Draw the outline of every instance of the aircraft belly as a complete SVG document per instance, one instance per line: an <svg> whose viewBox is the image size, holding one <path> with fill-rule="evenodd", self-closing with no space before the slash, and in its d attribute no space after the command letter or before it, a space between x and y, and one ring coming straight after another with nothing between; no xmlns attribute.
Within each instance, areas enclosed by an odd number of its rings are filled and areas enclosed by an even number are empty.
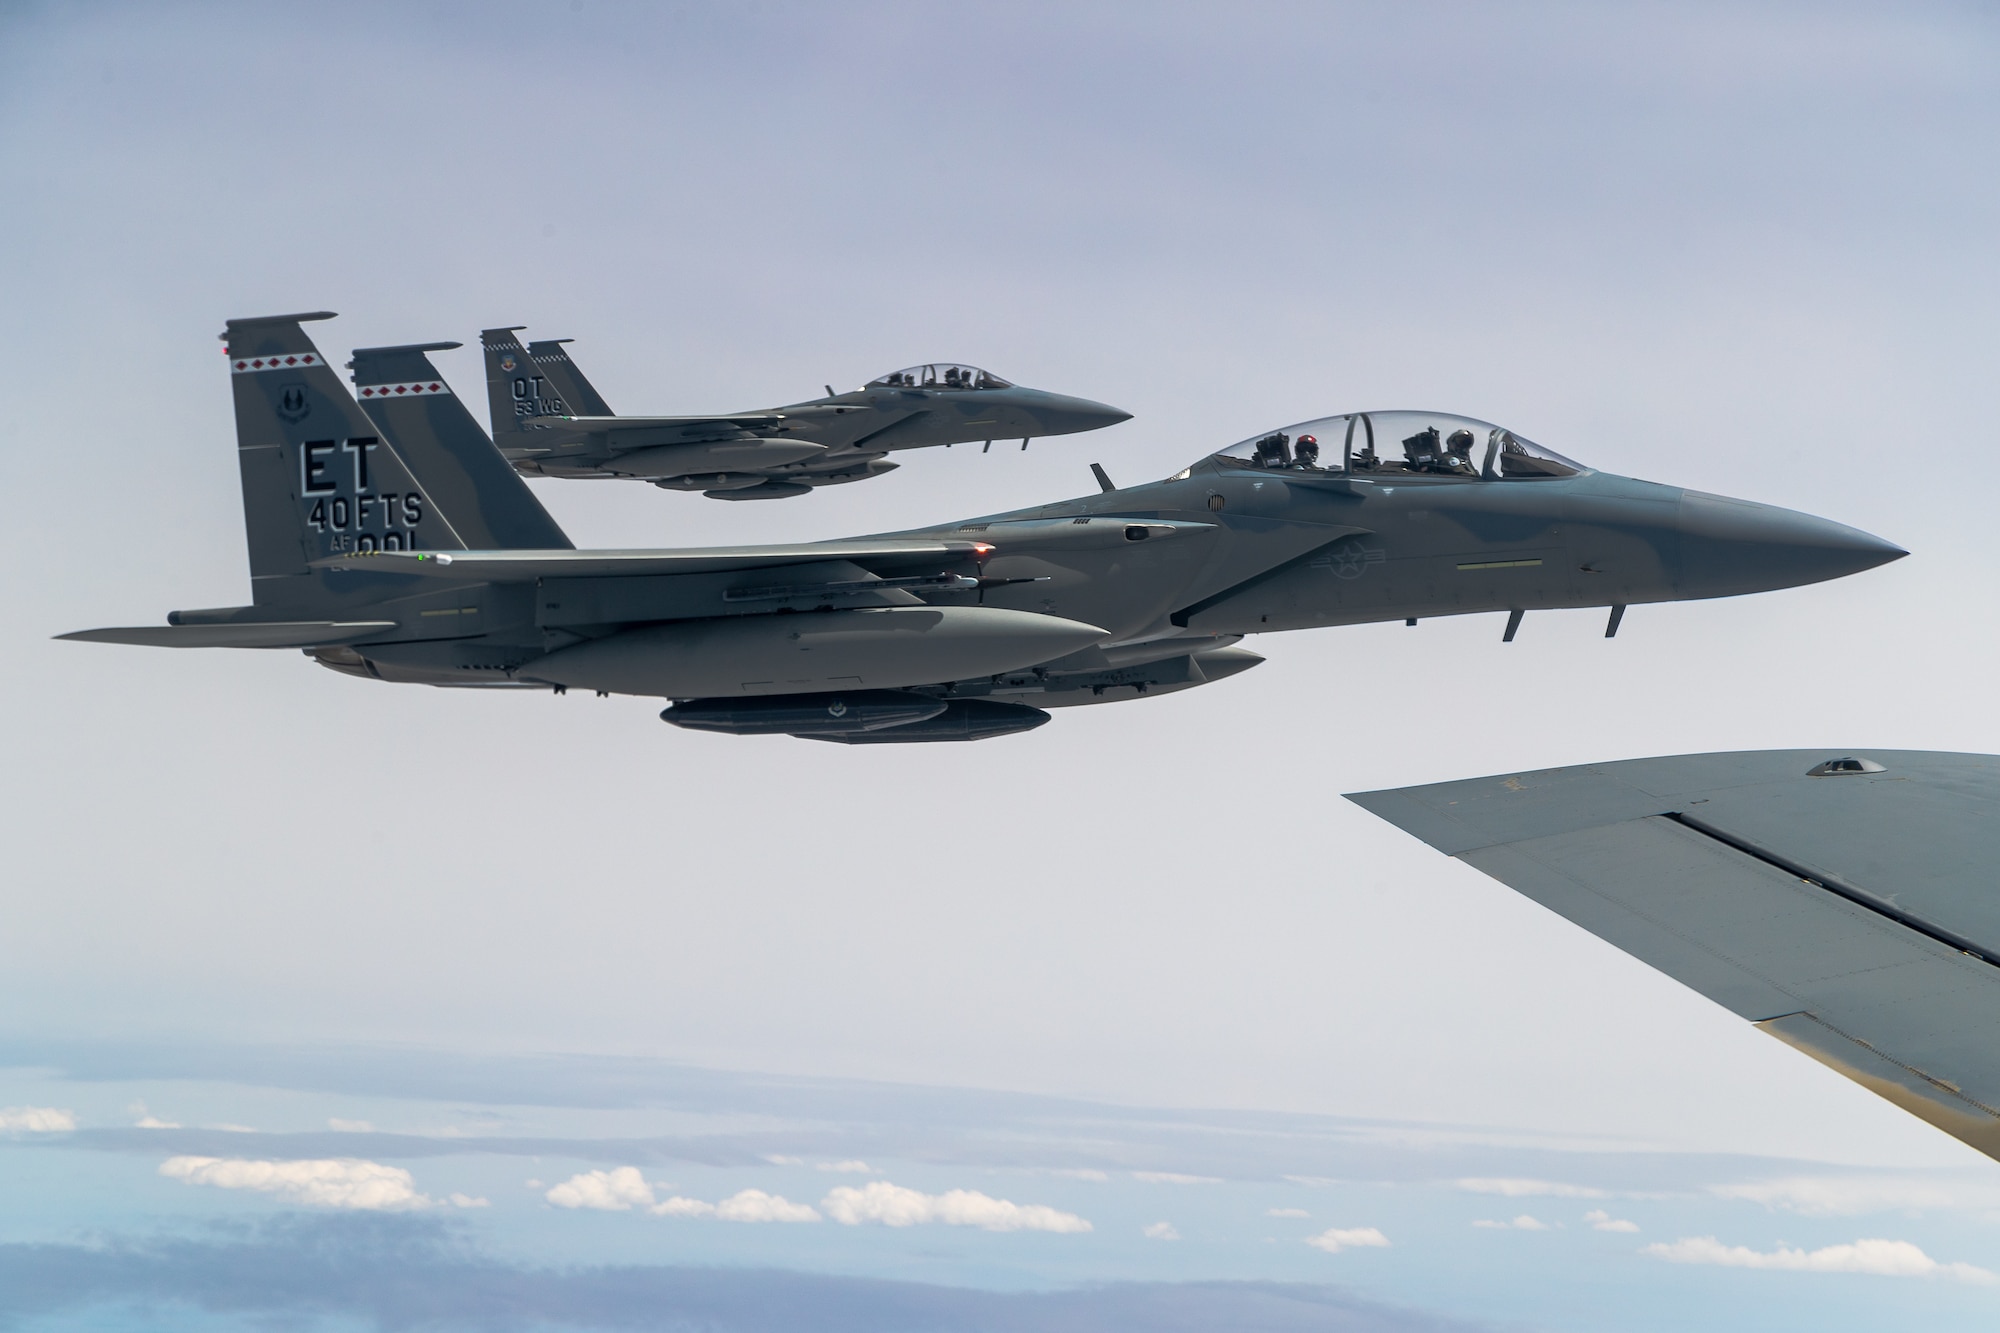
<svg viewBox="0 0 2000 1333"><path fill-rule="evenodd" d="M355 656L364 661L369 675L387 682L442 685L514 684L513 672L542 652L538 645L503 642L478 636L454 640L362 645L353 650Z"/></svg>
<svg viewBox="0 0 2000 1333"><path fill-rule="evenodd" d="M902 688L1020 669L1076 650L1105 637L1101 628L1061 618L990 607L911 607L801 613L649 626L556 651L522 669L524 679L621 693L675 698L794 693L863 688Z"/></svg>

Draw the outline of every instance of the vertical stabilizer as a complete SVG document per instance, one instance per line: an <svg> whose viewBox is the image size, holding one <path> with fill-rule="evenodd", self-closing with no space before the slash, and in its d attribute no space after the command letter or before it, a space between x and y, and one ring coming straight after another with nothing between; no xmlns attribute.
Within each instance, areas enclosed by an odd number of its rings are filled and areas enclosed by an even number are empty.
<svg viewBox="0 0 2000 1333"><path fill-rule="evenodd" d="M435 369L426 353L461 346L449 342L355 350L350 365L361 406L452 520L460 536L473 549L571 549L572 544Z"/></svg>
<svg viewBox="0 0 2000 1333"><path fill-rule="evenodd" d="M322 595L322 582L308 570L309 562L348 552L380 550L460 550L467 545L354 401L301 325L333 317L332 311L227 320L224 335L231 374L253 599L258 604L312 601Z"/></svg>
<svg viewBox="0 0 2000 1333"><path fill-rule="evenodd" d="M529 343L527 351L539 370L574 407L575 414L582 416L612 416L613 412L604 398L597 392L565 350L565 345L572 339L554 339Z"/></svg>
<svg viewBox="0 0 2000 1333"><path fill-rule="evenodd" d="M481 337L488 386L489 414L495 443L510 449L531 448L535 442L522 439L535 431L541 419L613 415L610 407L562 350L566 339L535 342L524 348L515 335L521 326L483 330Z"/></svg>
<svg viewBox="0 0 2000 1333"><path fill-rule="evenodd" d="M505 448L528 448L540 442L522 439L531 432L539 418L558 418L578 414L534 363L528 351L515 336L521 326L482 330L481 338L488 389L489 415L494 442Z"/></svg>

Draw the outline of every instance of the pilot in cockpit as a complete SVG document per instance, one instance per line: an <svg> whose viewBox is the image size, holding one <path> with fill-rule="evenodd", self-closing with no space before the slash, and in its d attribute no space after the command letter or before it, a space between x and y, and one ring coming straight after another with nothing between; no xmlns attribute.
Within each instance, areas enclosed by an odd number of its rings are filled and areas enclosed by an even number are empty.
<svg viewBox="0 0 2000 1333"><path fill-rule="evenodd" d="M1303 470L1319 470L1319 459L1320 447L1316 437L1310 434L1301 434L1293 445L1293 466Z"/></svg>
<svg viewBox="0 0 2000 1333"><path fill-rule="evenodd" d="M1451 433L1445 440L1446 457L1442 460L1447 469L1454 472L1471 473L1474 469L1470 459L1470 452L1475 442L1475 436L1469 429L1459 428Z"/></svg>

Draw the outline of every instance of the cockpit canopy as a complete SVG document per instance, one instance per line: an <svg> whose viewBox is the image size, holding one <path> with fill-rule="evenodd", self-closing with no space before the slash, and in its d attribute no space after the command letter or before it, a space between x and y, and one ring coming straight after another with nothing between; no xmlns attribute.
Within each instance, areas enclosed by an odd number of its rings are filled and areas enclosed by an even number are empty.
<svg viewBox="0 0 2000 1333"><path fill-rule="evenodd" d="M1478 480L1515 480L1572 476L1588 470L1580 464L1492 423L1447 414L1412 411L1355 413L1318 419L1251 437L1211 457L1220 467L1302 473L1348 473L1358 477L1398 478L1416 476Z"/></svg>
<svg viewBox="0 0 2000 1333"><path fill-rule="evenodd" d="M989 372L973 366L944 363L934 363L895 371L871 381L867 387L888 387L942 389L970 389L979 390L1012 388L1011 383Z"/></svg>

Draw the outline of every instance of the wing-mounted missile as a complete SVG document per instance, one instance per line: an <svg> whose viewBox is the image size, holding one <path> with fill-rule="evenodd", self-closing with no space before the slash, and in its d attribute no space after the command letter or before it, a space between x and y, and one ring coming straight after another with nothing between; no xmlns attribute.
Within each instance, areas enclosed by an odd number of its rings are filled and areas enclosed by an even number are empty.
<svg viewBox="0 0 2000 1333"><path fill-rule="evenodd" d="M850 392L764 410L703 416L622 416L614 414L565 349L566 338L521 345L517 327L483 331L494 439L517 470L536 475L644 480L669 490L700 491L711 498L738 500L786 498L883 475L898 466L884 457L890 452L941 445L1032 438L1094 430L1129 418L1129 414L1101 403L1025 388L976 367L939 363L892 372Z"/></svg>

